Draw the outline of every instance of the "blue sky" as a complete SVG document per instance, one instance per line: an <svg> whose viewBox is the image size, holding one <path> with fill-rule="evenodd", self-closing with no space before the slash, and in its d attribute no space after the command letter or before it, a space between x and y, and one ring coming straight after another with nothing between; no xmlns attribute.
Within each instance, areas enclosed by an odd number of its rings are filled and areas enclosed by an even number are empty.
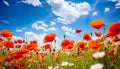
<svg viewBox="0 0 120 69"><path fill-rule="evenodd" d="M87 32L94 32L98 30L94 29L88 25L92 20L99 19L103 19L105 22L106 29L111 23L115 22L120 21L120 0L0 0L0 26L1 24L0 30L7 29L11 30L13 33L13 37L14 39L21 38L26 38L29 40L35 39L38 40L42 45L42 40L44 35L50 33L55 33L57 34L57 38L56 38L58 41L62 39L63 39L63 35L65 35L72 39L76 37L76 35L74 32L75 29L82 29L82 33L79 34L81 35Z"/></svg>

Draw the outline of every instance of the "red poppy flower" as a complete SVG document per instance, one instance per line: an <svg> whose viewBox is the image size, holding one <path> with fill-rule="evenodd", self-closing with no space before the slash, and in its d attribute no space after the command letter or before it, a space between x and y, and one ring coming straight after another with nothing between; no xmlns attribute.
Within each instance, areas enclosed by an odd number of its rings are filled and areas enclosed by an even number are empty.
<svg viewBox="0 0 120 69"><path fill-rule="evenodd" d="M11 56L6 57L4 60L7 61L11 61L12 60Z"/></svg>
<svg viewBox="0 0 120 69"><path fill-rule="evenodd" d="M88 41L92 39L90 35L88 34L90 33L87 33L83 35L83 40L87 40Z"/></svg>
<svg viewBox="0 0 120 69"><path fill-rule="evenodd" d="M79 29L77 29L76 28L75 33L79 33L83 31Z"/></svg>
<svg viewBox="0 0 120 69"><path fill-rule="evenodd" d="M120 34L120 22L114 22L116 23L111 23L113 24L109 25L108 30L108 34L112 37L117 35Z"/></svg>
<svg viewBox="0 0 120 69"><path fill-rule="evenodd" d="M9 30L2 30L0 33L3 37L12 37L12 32Z"/></svg>
<svg viewBox="0 0 120 69"><path fill-rule="evenodd" d="M14 43L17 43L17 40L14 40Z"/></svg>
<svg viewBox="0 0 120 69"><path fill-rule="evenodd" d="M13 48L14 47L14 43L10 41L6 41L3 43L5 47Z"/></svg>
<svg viewBox="0 0 120 69"><path fill-rule="evenodd" d="M116 37L113 37L112 40L112 42L115 42L120 41L120 38Z"/></svg>
<svg viewBox="0 0 120 69"><path fill-rule="evenodd" d="M21 69L21 67L22 67L26 64L20 63L14 63L15 69Z"/></svg>
<svg viewBox="0 0 120 69"><path fill-rule="evenodd" d="M4 41L2 40L4 39L0 38L0 42Z"/></svg>
<svg viewBox="0 0 120 69"><path fill-rule="evenodd" d="M46 44L44 47L45 51L47 49L50 49L51 45L52 44Z"/></svg>
<svg viewBox="0 0 120 69"><path fill-rule="evenodd" d="M99 40L91 40L90 43L90 45L89 45L91 49L96 49L100 47L100 45L98 41Z"/></svg>
<svg viewBox="0 0 120 69"><path fill-rule="evenodd" d="M68 40L66 39L61 42L61 46L65 49L72 49L74 46L74 41L72 40Z"/></svg>
<svg viewBox="0 0 120 69"><path fill-rule="evenodd" d="M31 39L30 44L36 44L36 46L38 42L36 41L38 40L32 40Z"/></svg>
<svg viewBox="0 0 120 69"><path fill-rule="evenodd" d="M113 50L112 50L106 55L110 56L114 56L115 51Z"/></svg>
<svg viewBox="0 0 120 69"><path fill-rule="evenodd" d="M94 28L97 29L101 28L104 24L104 20L99 19L97 20L93 20L92 23L91 21L89 25Z"/></svg>
<svg viewBox="0 0 120 69"><path fill-rule="evenodd" d="M14 43L21 43L19 44L23 43L23 40L22 39L21 39L14 40Z"/></svg>
<svg viewBox="0 0 120 69"><path fill-rule="evenodd" d="M10 55L12 59L18 59L22 57L22 54L19 52L14 52L16 53L11 53Z"/></svg>
<svg viewBox="0 0 120 69"><path fill-rule="evenodd" d="M14 47L19 48L21 47L21 45L17 45Z"/></svg>
<svg viewBox="0 0 120 69"><path fill-rule="evenodd" d="M53 34L49 34L45 35L43 42L46 43L46 42L50 42L54 40L56 36L56 34L52 33Z"/></svg>
<svg viewBox="0 0 120 69"><path fill-rule="evenodd" d="M98 38L99 37L103 34L99 32L95 32L95 34Z"/></svg>
<svg viewBox="0 0 120 69"><path fill-rule="evenodd" d="M86 44L85 42L78 42L77 45L78 46L81 48L83 48L87 45Z"/></svg>

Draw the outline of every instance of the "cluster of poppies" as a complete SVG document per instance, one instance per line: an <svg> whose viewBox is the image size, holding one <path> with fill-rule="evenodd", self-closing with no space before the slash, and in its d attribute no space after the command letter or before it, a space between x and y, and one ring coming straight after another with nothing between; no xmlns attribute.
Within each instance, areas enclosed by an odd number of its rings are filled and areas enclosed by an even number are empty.
<svg viewBox="0 0 120 69"><path fill-rule="evenodd" d="M33 69L34 68L33 64L35 63L38 67L37 69L41 69L41 68L45 69L46 67L44 66L50 66L46 63L48 63L47 59L50 59L54 67L55 63L56 65L58 60L59 62L59 60L64 62L65 60L65 54L70 54L72 55L67 55L77 59L73 59L75 60L79 60L75 57L83 57L83 55L86 55L85 52L92 58L99 58L106 57L103 55L107 55L108 60L106 60L106 62L109 61L109 57L113 57L113 60L115 55L120 56L118 53L120 48L120 22L115 22L109 25L108 29L108 33L103 33L99 31L102 28L104 28L104 20L99 19L97 20L93 20L89 25L94 28L99 30L93 34L97 37L96 39L93 39L93 35L92 33L87 33L83 34L82 38L83 39L78 41L72 40L65 38L67 36L64 36L64 38L61 42L59 47L61 47L61 49L57 50L51 46L55 46L54 45L52 45L53 40L55 43L56 41L55 39L56 35L57 34L53 33L45 35L43 41L46 44L43 46L38 46L38 41L36 40L31 40L30 42L26 42L26 41L21 39L17 39L13 41L12 40L12 32L9 30L4 30L0 31L0 36L1 34L2 38L0 38L0 69L2 68L2 69L6 68L13 69L29 68L30 69L33 65ZM76 29L75 32L77 34L78 34L83 31L80 29ZM97 68L94 67L95 64L90 67L91 66L87 65L91 68L89 69L95 68L93 69L97 69ZM77 63L76 65L73 61L72 66L78 65L79 66ZM115 62L117 65L118 61L117 63L118 58L115 58L116 62ZM57 69L60 68L61 65L60 64L57 68ZM98 69L100 69L103 69L103 66L102 64L102 67ZM105 61L103 64L106 64ZM110 62L107 64L111 64ZM62 64L62 66L66 66L64 65ZM104 67L108 68L104 65ZM96 61L99 62L98 60ZM64 54L64 58L63 56ZM56 60L56 64L55 62ZM94 63L93 61L92 63ZM96 63L98 64L100 63ZM102 51L104 52L101 52ZM109 69L109 66L108 67Z"/></svg>

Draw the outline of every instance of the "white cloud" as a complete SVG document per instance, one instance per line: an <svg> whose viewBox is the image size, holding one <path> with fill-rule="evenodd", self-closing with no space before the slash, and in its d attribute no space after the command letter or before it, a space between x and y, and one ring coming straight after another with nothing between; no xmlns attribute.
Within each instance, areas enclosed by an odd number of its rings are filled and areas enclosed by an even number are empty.
<svg viewBox="0 0 120 69"><path fill-rule="evenodd" d="M3 1L3 2L6 6L10 6L8 2L4 0Z"/></svg>
<svg viewBox="0 0 120 69"><path fill-rule="evenodd" d="M104 11L105 12L109 12L110 10L110 8L106 7Z"/></svg>
<svg viewBox="0 0 120 69"><path fill-rule="evenodd" d="M107 0L109 1L117 3L115 5L115 9L119 9L120 7L120 0Z"/></svg>
<svg viewBox="0 0 120 69"><path fill-rule="evenodd" d="M91 8L89 4L86 2L80 3L76 3L68 2L64 0L47 0L47 2L51 7L53 13L57 16L59 16L58 19L64 22L65 20L65 23L69 23L74 21L78 18L83 15L88 15L90 10L92 10L89 8Z"/></svg>
<svg viewBox="0 0 120 69"><path fill-rule="evenodd" d="M74 30L73 29L65 26L62 26L61 29L68 32L72 32L73 34Z"/></svg>
<svg viewBox="0 0 120 69"><path fill-rule="evenodd" d="M98 12L96 11L95 12L94 11L92 15L94 16L97 16L98 14Z"/></svg>
<svg viewBox="0 0 120 69"><path fill-rule="evenodd" d="M92 11L93 11L97 8L96 7L100 0L98 0L94 1L94 2L91 7L92 7L91 10Z"/></svg>
<svg viewBox="0 0 120 69"><path fill-rule="evenodd" d="M17 36L13 36L12 39L13 40L20 39L24 39L21 37Z"/></svg>
<svg viewBox="0 0 120 69"><path fill-rule="evenodd" d="M17 29L14 31L18 32L22 32L28 28L26 27L24 27L20 29Z"/></svg>
<svg viewBox="0 0 120 69"><path fill-rule="evenodd" d="M40 29L37 23L33 23L32 25L32 29L33 28L37 30L39 30Z"/></svg>
<svg viewBox="0 0 120 69"><path fill-rule="evenodd" d="M64 24L69 24L71 23L67 20L63 18L59 17L56 19L56 21L61 23Z"/></svg>
<svg viewBox="0 0 120 69"><path fill-rule="evenodd" d="M52 21L51 22L50 26L51 25L52 26L56 25L56 23Z"/></svg>
<svg viewBox="0 0 120 69"><path fill-rule="evenodd" d="M46 32L47 30L48 32L47 27L48 29L48 25L42 21L37 21L32 24L32 28L38 30L42 30Z"/></svg>
<svg viewBox="0 0 120 69"><path fill-rule="evenodd" d="M65 32L66 35L70 36L75 37L72 33L68 32Z"/></svg>
<svg viewBox="0 0 120 69"><path fill-rule="evenodd" d="M66 35L74 37L73 32L74 34L74 30L71 28L70 27L62 26L61 29L64 30Z"/></svg>
<svg viewBox="0 0 120 69"><path fill-rule="evenodd" d="M45 22L41 21L37 21L32 24L32 28L37 30L41 30L45 32L52 31L56 31L57 29L57 28L53 26L53 25L57 24L55 22L51 22L50 26L51 24L52 24L52 27L49 27L49 24L48 26Z"/></svg>
<svg viewBox="0 0 120 69"><path fill-rule="evenodd" d="M119 2L118 3L117 2L115 6L117 7L115 7L116 9L120 8L120 2Z"/></svg>
<svg viewBox="0 0 120 69"><path fill-rule="evenodd" d="M36 22L42 25L40 26L47 27L49 26L43 21L38 21Z"/></svg>
<svg viewBox="0 0 120 69"><path fill-rule="evenodd" d="M47 30L53 31L57 30L55 27L51 27Z"/></svg>
<svg viewBox="0 0 120 69"><path fill-rule="evenodd" d="M22 32L24 30L20 29L16 29L16 32Z"/></svg>
<svg viewBox="0 0 120 69"><path fill-rule="evenodd" d="M6 20L0 20L4 23L9 24L10 22Z"/></svg>
<svg viewBox="0 0 120 69"><path fill-rule="evenodd" d="M39 1L41 0L24 0L21 2L26 3L30 5L37 6L41 6L43 4Z"/></svg>
<svg viewBox="0 0 120 69"><path fill-rule="evenodd" d="M117 2L117 0L107 0L113 2Z"/></svg>
<svg viewBox="0 0 120 69"><path fill-rule="evenodd" d="M25 36L27 39L27 41L33 40L37 40L38 41L38 45L43 45L44 43L43 44L43 39L45 35L45 33L41 34L37 34L33 32L29 31L31 32L25 32Z"/></svg>
<svg viewBox="0 0 120 69"><path fill-rule="evenodd" d="M98 39L98 37L94 36L92 36L93 41L94 40Z"/></svg>

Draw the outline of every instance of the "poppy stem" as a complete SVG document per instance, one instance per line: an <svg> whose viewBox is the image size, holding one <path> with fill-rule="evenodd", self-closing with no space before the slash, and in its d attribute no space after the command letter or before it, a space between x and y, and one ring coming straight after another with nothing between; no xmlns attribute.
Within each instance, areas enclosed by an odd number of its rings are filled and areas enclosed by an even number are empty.
<svg viewBox="0 0 120 69"><path fill-rule="evenodd" d="M105 25L104 23L103 30L103 34L107 33L105 32L106 28L105 30Z"/></svg>
<svg viewBox="0 0 120 69"><path fill-rule="evenodd" d="M5 53L3 48L3 50L3 56Z"/></svg>

